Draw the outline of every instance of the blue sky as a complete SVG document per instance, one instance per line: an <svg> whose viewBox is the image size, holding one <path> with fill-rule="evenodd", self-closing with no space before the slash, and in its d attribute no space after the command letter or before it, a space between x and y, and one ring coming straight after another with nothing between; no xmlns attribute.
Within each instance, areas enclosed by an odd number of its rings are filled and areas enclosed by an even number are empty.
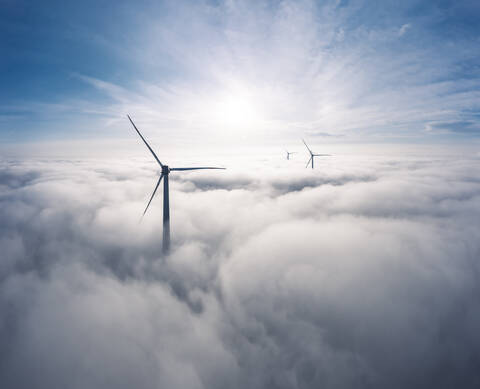
<svg viewBox="0 0 480 389"><path fill-rule="evenodd" d="M296 139L300 136L319 139L323 142L478 142L480 127L480 4L476 1L166 1L47 1L37 2L1 0L0 27L2 58L0 62L0 141L16 143L55 140L121 139L131 137L125 115L128 111L151 137L173 136L199 140L218 139L232 140L253 137L261 139Z"/></svg>

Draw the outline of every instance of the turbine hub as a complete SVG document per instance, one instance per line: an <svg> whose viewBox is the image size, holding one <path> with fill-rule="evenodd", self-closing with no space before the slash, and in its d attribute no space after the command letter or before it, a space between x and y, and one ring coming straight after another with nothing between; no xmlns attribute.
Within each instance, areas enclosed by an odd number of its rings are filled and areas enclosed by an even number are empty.
<svg viewBox="0 0 480 389"><path fill-rule="evenodd" d="M163 165L162 170L162 174L164 175L168 175L170 171L170 169L167 165Z"/></svg>

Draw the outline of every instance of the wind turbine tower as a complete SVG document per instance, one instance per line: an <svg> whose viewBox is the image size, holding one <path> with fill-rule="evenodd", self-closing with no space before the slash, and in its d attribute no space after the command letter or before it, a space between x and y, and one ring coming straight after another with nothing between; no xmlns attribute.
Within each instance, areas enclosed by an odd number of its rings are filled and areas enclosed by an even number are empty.
<svg viewBox="0 0 480 389"><path fill-rule="evenodd" d="M312 152L304 140L302 138L302 140L305 145L307 149L310 154L310 158L307 163L306 165L306 169L307 168L311 160L311 168L314 169L314 157L319 156L330 156L332 155L324 154L316 154Z"/></svg>
<svg viewBox="0 0 480 389"><path fill-rule="evenodd" d="M191 167L171 168L167 165L162 164L157 156L140 132L132 120L129 115L126 115L134 128L153 156L161 168L161 174L148 203L143 213L142 218L145 214L163 178L164 181L163 214L163 239L162 250L164 254L168 254L170 250L170 230L169 185L169 176L170 172L175 171L203 170L206 169L220 169L224 170L226 168L216 167Z"/></svg>

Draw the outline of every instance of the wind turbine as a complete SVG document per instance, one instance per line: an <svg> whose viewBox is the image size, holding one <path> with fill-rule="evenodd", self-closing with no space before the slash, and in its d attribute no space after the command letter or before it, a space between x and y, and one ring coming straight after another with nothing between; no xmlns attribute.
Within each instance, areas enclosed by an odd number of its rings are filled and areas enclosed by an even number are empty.
<svg viewBox="0 0 480 389"><path fill-rule="evenodd" d="M291 158L289 157L292 153L293 154L298 152L290 152L287 150L285 150L287 154L287 158L285 159L289 160Z"/></svg>
<svg viewBox="0 0 480 389"><path fill-rule="evenodd" d="M225 170L225 168L217 167L191 167L171 168L167 165L162 164L160 160L139 131L129 115L126 115L136 131L161 167L161 174L150 199L143 213L142 218L145 214L161 182L162 178L164 179L164 187L163 210L163 243L162 247L163 253L167 254L170 249L170 224L169 201L169 176L170 172L175 171L204 170L202 169L221 169Z"/></svg>
<svg viewBox="0 0 480 389"><path fill-rule="evenodd" d="M316 154L312 152L304 140L302 138L302 140L310 154L310 158L307 163L306 165L306 169L307 168L311 160L311 164L312 170L314 167L314 157L319 156L330 156L332 155L324 154Z"/></svg>

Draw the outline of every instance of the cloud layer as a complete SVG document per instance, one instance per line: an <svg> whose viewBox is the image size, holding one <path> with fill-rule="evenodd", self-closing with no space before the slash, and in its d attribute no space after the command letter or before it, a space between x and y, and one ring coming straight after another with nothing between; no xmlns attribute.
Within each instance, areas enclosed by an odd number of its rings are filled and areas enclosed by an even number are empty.
<svg viewBox="0 0 480 389"><path fill-rule="evenodd" d="M168 257L161 257L161 195L156 199L142 224L137 222L155 182L153 164L140 161L3 161L0 176L0 241L3 255L0 267L0 374L2 386L22 388L84 387L109 388L217 388L234 387L271 388L424 388L477 387L479 382L480 338L479 270L480 246L480 181L477 176L479 158L356 157L340 156L312 171L278 161L275 169L171 175L173 253Z"/></svg>

